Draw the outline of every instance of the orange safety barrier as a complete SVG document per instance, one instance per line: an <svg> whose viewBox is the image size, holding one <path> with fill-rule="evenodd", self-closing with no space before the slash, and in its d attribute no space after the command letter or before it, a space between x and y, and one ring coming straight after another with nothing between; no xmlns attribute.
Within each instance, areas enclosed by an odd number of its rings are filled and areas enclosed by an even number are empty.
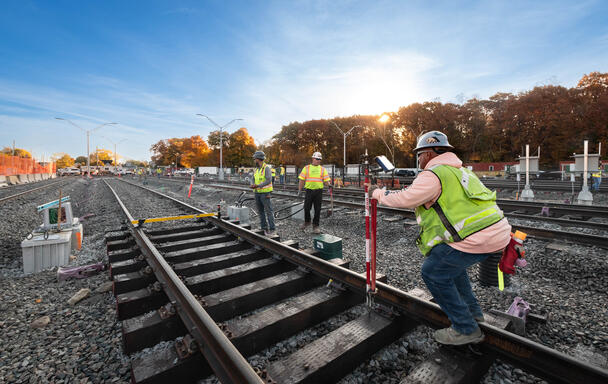
<svg viewBox="0 0 608 384"><path fill-rule="evenodd" d="M30 158L23 158L4 154L0 154L0 175L10 176L12 175L29 174L56 173L56 164L51 162L42 165Z"/></svg>

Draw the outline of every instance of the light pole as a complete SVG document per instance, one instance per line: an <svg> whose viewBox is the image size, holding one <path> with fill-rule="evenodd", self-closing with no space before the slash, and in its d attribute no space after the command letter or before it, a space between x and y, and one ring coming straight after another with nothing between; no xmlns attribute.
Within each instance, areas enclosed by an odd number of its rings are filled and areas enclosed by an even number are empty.
<svg viewBox="0 0 608 384"><path fill-rule="evenodd" d="M114 146L114 172L116 175L117 169L117 154L116 150L117 144L119 144L124 142L127 140L126 138L121 140L117 142L115 142L107 137L103 136L102 137L111 142Z"/></svg>
<svg viewBox="0 0 608 384"><path fill-rule="evenodd" d="M219 180L223 180L224 178L222 159L222 146L223 148L222 141L222 132L223 128L224 128L236 121L240 121L244 120L239 118L235 119L234 119L222 126L220 126L210 118L207 116L203 114L198 114L196 115L204 117L206 118L219 129L220 133L220 165L219 176Z"/></svg>
<svg viewBox="0 0 608 384"><path fill-rule="evenodd" d="M355 128L362 127L364 127L360 125L356 125L346 132L343 131L334 121L330 121L343 135L343 173L342 177L344 181L344 179L346 175L346 138Z"/></svg>
<svg viewBox="0 0 608 384"><path fill-rule="evenodd" d="M118 124L114 122L109 123L105 123L98 126L90 130L86 130L82 128L70 120L68 119L60 118L56 117L57 120L63 120L80 129L81 131L86 132L87 140L87 168L88 178L90 178L90 160L89 145L89 141L90 133L104 126L109 125L114 125Z"/></svg>

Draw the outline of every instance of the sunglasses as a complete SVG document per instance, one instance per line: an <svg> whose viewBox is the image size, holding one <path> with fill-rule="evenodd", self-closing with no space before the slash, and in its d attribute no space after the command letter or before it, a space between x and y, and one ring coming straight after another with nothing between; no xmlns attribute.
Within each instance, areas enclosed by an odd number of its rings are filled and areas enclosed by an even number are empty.
<svg viewBox="0 0 608 384"><path fill-rule="evenodd" d="M419 158L422 154L427 153L434 152L430 150L426 150L428 151L421 151L416 154L417 157Z"/></svg>

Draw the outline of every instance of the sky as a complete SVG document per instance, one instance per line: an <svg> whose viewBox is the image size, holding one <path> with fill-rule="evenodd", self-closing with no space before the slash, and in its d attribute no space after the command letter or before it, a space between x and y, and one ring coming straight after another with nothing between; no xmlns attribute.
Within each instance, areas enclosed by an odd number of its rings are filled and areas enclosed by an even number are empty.
<svg viewBox="0 0 608 384"><path fill-rule="evenodd" d="M0 147L13 145L32 151L37 159L63 151L75 157L86 153L86 133L61 118L91 132L91 147L114 149L124 158L150 160L150 146L161 139L199 135L205 138L216 126L196 113L206 114L219 125L241 118L226 128L229 132L245 126L258 144L270 139L290 122L362 114L378 114L414 103L435 100L460 103L474 97L486 98L498 92L521 92L546 84L573 87L586 72L608 72L608 1L342 1L239 1L217 0L183 1L44 1L8 0L0 2ZM111 121L118 124L96 128Z"/></svg>

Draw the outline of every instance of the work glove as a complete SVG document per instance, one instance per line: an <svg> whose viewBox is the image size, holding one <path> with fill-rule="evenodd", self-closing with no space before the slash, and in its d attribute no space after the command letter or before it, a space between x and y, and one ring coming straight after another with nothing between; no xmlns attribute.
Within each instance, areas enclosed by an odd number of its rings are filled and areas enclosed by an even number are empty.
<svg viewBox="0 0 608 384"><path fill-rule="evenodd" d="M516 265L519 258L523 259L525 256L525 252L522 244L512 237L509 243L505 248L499 263L499 267L502 272L508 274L515 275L515 270L514 266Z"/></svg>

